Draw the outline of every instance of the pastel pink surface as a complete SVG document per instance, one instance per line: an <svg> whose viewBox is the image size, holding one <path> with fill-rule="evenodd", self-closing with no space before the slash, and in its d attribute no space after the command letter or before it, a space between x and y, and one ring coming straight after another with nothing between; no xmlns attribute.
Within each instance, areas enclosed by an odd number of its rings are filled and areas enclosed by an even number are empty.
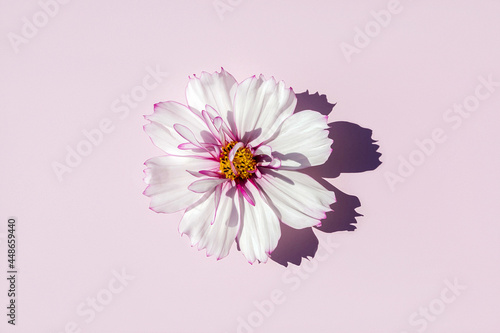
<svg viewBox="0 0 500 333"><path fill-rule="evenodd" d="M416 332L420 326L410 322L410 317L421 308L437 303L447 282L456 279L467 288L428 323L425 332L499 332L500 229L496 209L500 191L498 143L500 87L493 87L490 96L481 100L476 110L453 122L445 120L446 111L474 94L483 77L500 81L499 2L444 1L436 3L401 0L397 12L348 62L341 49L342 43L354 44L357 28L362 30L391 5L386 1L329 2L325 1L223 1L230 9L219 16L215 7L219 1L112 1L95 3L71 2L62 6L15 54L7 34L21 34L23 22L42 10L37 0L20 3L3 3L0 17L2 33L1 50L0 149L2 153L0 204L0 271L7 272L6 222L9 215L18 217L18 321L16 327L7 324L5 306L0 323L1 332L71 332L72 322L83 332L408 332ZM220 70L221 65L239 81L259 74L285 81L297 94L306 90L327 95L330 103L337 103L329 121L349 121L371 129L380 147L383 164L373 172L345 174L331 181L340 190L359 197L361 204L356 231L329 234L315 232L321 241L317 259L286 268L273 263L249 265L235 246L228 257L218 261L191 247L187 236L180 237L177 228L182 212L166 216L149 210L149 199L144 196L143 162L161 153L143 132L144 114L152 114L154 103L170 100L185 104L185 89L189 75ZM447 137L392 191L386 179L386 172L397 173L401 157L408 159L437 128ZM52 167L52 162L64 163L68 148L74 150L96 128L104 134L88 155L59 181ZM90 321L77 310L91 298L102 297L122 268L134 278ZM0 304L7 304L7 280L0 279ZM139 102L121 102L124 94L141 96Z"/></svg>

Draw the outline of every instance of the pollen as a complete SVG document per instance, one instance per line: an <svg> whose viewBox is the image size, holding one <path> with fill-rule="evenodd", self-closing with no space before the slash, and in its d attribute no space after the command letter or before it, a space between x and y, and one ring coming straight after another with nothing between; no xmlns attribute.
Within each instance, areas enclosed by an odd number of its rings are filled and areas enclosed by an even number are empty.
<svg viewBox="0 0 500 333"><path fill-rule="evenodd" d="M245 147L239 148L236 152L231 165L231 161L229 159L229 154L232 148L238 143L234 141L229 143L221 149L220 160L220 171L224 174L226 178L233 180L238 179L242 179L244 180L250 178L255 170L257 162L254 157L249 148Z"/></svg>

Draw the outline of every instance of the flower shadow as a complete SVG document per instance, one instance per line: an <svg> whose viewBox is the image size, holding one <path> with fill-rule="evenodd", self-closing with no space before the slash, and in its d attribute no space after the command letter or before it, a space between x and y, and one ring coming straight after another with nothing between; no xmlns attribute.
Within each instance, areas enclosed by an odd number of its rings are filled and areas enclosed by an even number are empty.
<svg viewBox="0 0 500 333"><path fill-rule="evenodd" d="M336 202L331 205L332 211L327 213L325 219L321 221L321 226L315 228L323 232L330 233L341 231L355 231L357 222L356 217L363 216L354 210L362 205L356 196L343 193L323 178L336 178L342 173L364 172L376 169L381 163L380 158L381 154L377 151L379 147L372 138L372 130L360 126L352 123L340 121L329 124L329 137L334 141L332 145L332 152L329 158L323 165L307 168L301 171L309 175L329 190L334 192L336 196ZM317 251L319 242L313 231L313 228L295 229L281 223L281 237L276 248L271 255L272 260L286 267L290 263L300 265L303 258L314 257ZM335 105L328 102L325 95L311 94L307 91L297 95L297 104L295 112L306 110L314 110L328 116Z"/></svg>

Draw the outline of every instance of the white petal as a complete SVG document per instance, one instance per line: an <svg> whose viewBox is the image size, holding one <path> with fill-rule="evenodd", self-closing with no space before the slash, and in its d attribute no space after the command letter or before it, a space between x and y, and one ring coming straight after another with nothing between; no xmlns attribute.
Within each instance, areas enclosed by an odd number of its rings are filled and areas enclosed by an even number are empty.
<svg viewBox="0 0 500 333"><path fill-rule="evenodd" d="M198 200L202 195L189 190L188 186L198 178L187 170L195 171L214 169L219 167L219 162L212 160L199 158L174 156L162 156L149 159L145 164L148 168L145 170L146 176L144 180L149 185L144 192L145 195L151 198L150 208L156 212L167 213L172 213L184 209Z"/></svg>
<svg viewBox="0 0 500 333"><path fill-rule="evenodd" d="M227 179L215 178L206 178L208 179L204 179L198 180L189 185L188 188L190 190L197 193L203 193L211 191L218 185L222 183L227 182Z"/></svg>
<svg viewBox="0 0 500 333"><path fill-rule="evenodd" d="M271 157L272 151L271 147L267 145L261 145L255 150L254 154L257 155L267 155Z"/></svg>
<svg viewBox="0 0 500 333"><path fill-rule="evenodd" d="M255 201L255 206L252 206L243 196L239 195L240 213L240 231L238 235L238 243L242 252L251 264L257 260L261 262L266 262L269 255L276 247L281 234L278 217L272 209L266 203L255 186L247 182L246 191L250 193Z"/></svg>
<svg viewBox="0 0 500 333"><path fill-rule="evenodd" d="M329 191L311 177L298 171L276 170L272 170L264 169L261 179L254 180L268 199L269 204L276 210L282 222L294 228L299 229L315 226L320 223L320 220L326 217L325 213L331 211L330 205L335 202L335 197L334 192Z"/></svg>
<svg viewBox="0 0 500 333"><path fill-rule="evenodd" d="M234 103L235 121L239 137L242 142L256 146L267 139L277 130L282 122L293 113L297 102L294 92L291 88L286 88L283 81L277 83L273 78L266 80L262 75L258 78L254 77L247 79L238 85Z"/></svg>
<svg viewBox="0 0 500 333"><path fill-rule="evenodd" d="M214 221L215 207L217 200L217 191L203 197L198 204L187 209L179 225L179 231L183 234L187 234L190 238L192 246L197 245L199 249L207 249L207 256L216 255L218 259L227 256L238 232L239 225L238 220L238 215L237 202L235 202L235 188L229 185L220 184L223 188L216 215Z"/></svg>
<svg viewBox="0 0 500 333"><path fill-rule="evenodd" d="M319 165L325 163L331 152L331 145L333 141L328 137L328 133L327 117L317 112L308 110L297 113L286 119L270 141L265 143L273 148L273 156L278 157L281 161L280 169L299 169L311 166Z"/></svg>
<svg viewBox="0 0 500 333"><path fill-rule="evenodd" d="M233 76L223 69L222 68L220 73L216 72L212 74L205 72L202 73L201 77L194 77L189 80L186 90L186 96L189 106L193 111L193 112L201 114L201 111L204 110L206 105L209 105L216 109L223 118L227 120L228 115L228 111L233 111L233 104L234 96L236 91L237 83Z"/></svg>
<svg viewBox="0 0 500 333"><path fill-rule="evenodd" d="M188 128L193 132L198 141L205 142L214 143L215 140L203 121L185 106L178 103L169 101L156 104L154 113L145 117L152 122L144 126L146 132L151 138L154 144L168 154L177 155L193 155L193 150L183 150L176 148L187 141L174 129L174 125L178 124ZM208 153L201 153L207 156Z"/></svg>
<svg viewBox="0 0 500 333"><path fill-rule="evenodd" d="M214 125L213 117L205 110L203 110L202 113L202 117L205 122L205 123L214 137L215 138L222 142L221 137L221 133L219 132L220 128L218 128L215 126Z"/></svg>
<svg viewBox="0 0 500 333"><path fill-rule="evenodd" d="M181 124L176 123L178 124L174 124L174 130L186 140L193 145L197 147L201 147L201 145L198 141L194 133L187 127Z"/></svg>

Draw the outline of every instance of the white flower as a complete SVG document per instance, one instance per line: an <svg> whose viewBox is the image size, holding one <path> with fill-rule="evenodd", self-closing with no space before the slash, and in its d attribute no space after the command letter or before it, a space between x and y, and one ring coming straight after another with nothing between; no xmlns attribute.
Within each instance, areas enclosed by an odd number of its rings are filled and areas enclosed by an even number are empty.
<svg viewBox="0 0 500 333"><path fill-rule="evenodd" d="M145 181L148 185L143 194L151 198L150 208L155 212L170 213L185 210L179 226L180 233L188 235L193 246L206 250L208 256L215 255L219 259L227 256L235 239L248 262L266 262L280 239L280 221L293 228L299 229L319 225L335 199L334 193L329 191L309 176L299 171L303 168L323 164L330 156L332 140L328 138L327 117L315 111L302 111L294 114L296 96L291 88L286 88L283 81L277 83L274 78L269 79L253 76L238 84L231 74L222 69L220 73L209 74L205 72L199 77L190 78L186 92L188 107L172 101L155 104L154 114L145 117L151 122L144 127L154 144L164 151L167 155L146 160Z"/></svg>

